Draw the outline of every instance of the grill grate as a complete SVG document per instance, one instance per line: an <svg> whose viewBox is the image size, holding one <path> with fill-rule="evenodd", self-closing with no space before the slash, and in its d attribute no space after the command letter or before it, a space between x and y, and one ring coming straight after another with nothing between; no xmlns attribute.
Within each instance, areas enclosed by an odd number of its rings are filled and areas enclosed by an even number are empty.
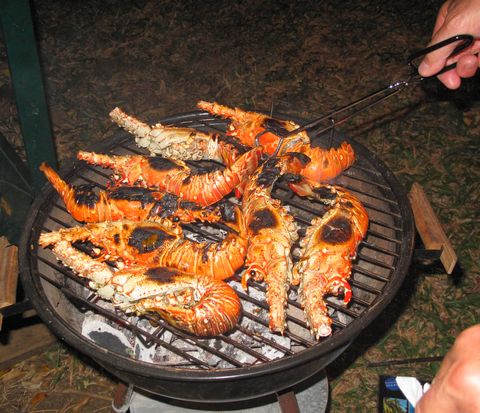
<svg viewBox="0 0 480 413"><path fill-rule="evenodd" d="M234 332L211 339L197 338L177 330L155 316L131 317L116 311L111 304L103 302L97 295L86 288L86 282L58 263L51 252L38 247L39 233L79 224L69 215L53 189L46 188L34 207L31 229L27 236L25 258L29 276L37 287L39 296L49 308L51 313L67 324L77 337L81 337L81 320L91 312L101 316L133 340L138 339L145 348L156 348L162 352L154 362L160 366L203 371L244 368L266 364L274 360L291 359L311 348L318 348L325 353L336 339L338 343L345 343L345 331L352 330L349 337L353 338L375 316L369 315L374 307L384 307L391 298L385 301L386 291L396 292L406 272L405 264L410 262L413 238L412 219L402 191L391 174L376 157L355 142L351 142L357 154L357 162L334 181L353 193L364 203L371 220L367 235L360 245L351 278L352 300L348 307L344 306L341 299L329 296L326 300L333 322L333 335L318 342L310 334L300 306L296 300L297 288L293 286L289 296L287 313L288 329L284 337L268 333L268 313L265 298L265 285L254 282L250 283L248 295L241 287L239 274L235 275L229 282L238 292L244 308L242 320ZM286 186L279 183L273 191L273 196L283 200L303 230L312 218L323 213L324 207L319 203L305 200L291 193ZM207 132L225 132L227 123L202 112L192 112L161 120L163 124L195 128ZM81 163L75 163L74 168L63 176L73 184L90 184L105 190L109 174L105 170ZM140 154L146 153L137 148L131 136L124 132L119 132L109 145L98 150L115 154ZM206 231L204 225L190 224L184 226L187 236L200 236L218 242L219 236ZM334 145L345 139L341 136L333 136Z"/></svg>

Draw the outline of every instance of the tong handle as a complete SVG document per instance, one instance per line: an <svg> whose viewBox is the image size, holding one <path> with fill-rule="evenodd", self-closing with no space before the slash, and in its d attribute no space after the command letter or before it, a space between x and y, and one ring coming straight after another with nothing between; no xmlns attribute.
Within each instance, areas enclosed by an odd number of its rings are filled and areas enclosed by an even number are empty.
<svg viewBox="0 0 480 413"><path fill-rule="evenodd" d="M413 53L409 56L407 60L407 64L411 66L417 74L418 70L418 66L413 63L413 61L420 57L424 56L434 51L442 48L448 45L456 42L461 41L456 47L453 51L448 57L452 57L458 54L462 51L469 47L475 40L473 36L469 34L461 34L449 38L423 49L417 51ZM441 70L435 74L428 77L434 77L451 70L456 67L457 63L456 62L446 66Z"/></svg>
<svg viewBox="0 0 480 413"><path fill-rule="evenodd" d="M328 130L332 130L335 126L343 123L355 115L375 105L397 93L415 81L422 81L426 77L421 77L418 73L418 67L414 64L414 60L455 42L460 42L449 56L449 58L454 56L467 48L474 42L475 38L469 34L460 34L447 39L412 53L407 60L407 64L412 68L412 72L409 78L389 85L340 108L333 111L328 114L318 118L281 136L277 148L272 156L276 156L281 149L285 139L303 131L311 129L318 126L326 120L330 120L330 125L322 129L317 131L318 135ZM456 67L456 63L452 63L430 77L437 76L450 70ZM335 121L332 117L352 109L352 113L348 114L339 120ZM264 131L257 134L255 139L257 143L260 136L270 131L267 127Z"/></svg>

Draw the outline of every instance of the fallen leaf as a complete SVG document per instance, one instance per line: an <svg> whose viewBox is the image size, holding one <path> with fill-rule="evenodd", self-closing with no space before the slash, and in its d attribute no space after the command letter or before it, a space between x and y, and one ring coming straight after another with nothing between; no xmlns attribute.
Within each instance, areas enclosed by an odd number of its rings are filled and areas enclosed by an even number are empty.
<svg viewBox="0 0 480 413"><path fill-rule="evenodd" d="M30 403L31 405L35 405L39 403L47 397L49 395L45 392L38 392L40 393L36 393L32 398Z"/></svg>

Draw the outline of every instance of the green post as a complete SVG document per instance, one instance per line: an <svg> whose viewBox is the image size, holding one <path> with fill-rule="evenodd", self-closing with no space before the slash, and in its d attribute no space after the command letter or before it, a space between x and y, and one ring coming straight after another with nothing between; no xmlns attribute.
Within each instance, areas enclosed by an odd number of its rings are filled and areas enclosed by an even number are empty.
<svg viewBox="0 0 480 413"><path fill-rule="evenodd" d="M9 68L17 106L19 120L29 168L31 174L33 187L37 191L44 185L45 178L38 168L43 161L48 162L52 167L57 167L57 162L48 109L46 101L36 42L33 26L29 0L0 0L0 16L8 58Z"/></svg>

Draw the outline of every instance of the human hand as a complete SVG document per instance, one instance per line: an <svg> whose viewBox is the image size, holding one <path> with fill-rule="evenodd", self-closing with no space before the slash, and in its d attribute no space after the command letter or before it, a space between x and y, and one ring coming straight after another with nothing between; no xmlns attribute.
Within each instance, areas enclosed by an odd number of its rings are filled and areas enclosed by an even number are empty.
<svg viewBox="0 0 480 413"><path fill-rule="evenodd" d="M480 412L480 323L463 331L457 338L452 349L448 352L443 361L437 374L434 379L430 388L419 401L415 407L415 413L476 413Z"/></svg>
<svg viewBox="0 0 480 413"><path fill-rule="evenodd" d="M439 80L447 87L451 89L457 89L461 83L461 78L466 78L474 76L480 65L480 56L474 54L480 52L480 0L448 0L441 7L438 14L431 41L429 45L434 44L459 34L472 34L476 39L472 45L458 55L449 60L448 57L459 43L453 43L449 45L432 52L425 56L419 67L419 71L420 75L426 77L435 75L448 64L457 61L457 67L438 76Z"/></svg>

